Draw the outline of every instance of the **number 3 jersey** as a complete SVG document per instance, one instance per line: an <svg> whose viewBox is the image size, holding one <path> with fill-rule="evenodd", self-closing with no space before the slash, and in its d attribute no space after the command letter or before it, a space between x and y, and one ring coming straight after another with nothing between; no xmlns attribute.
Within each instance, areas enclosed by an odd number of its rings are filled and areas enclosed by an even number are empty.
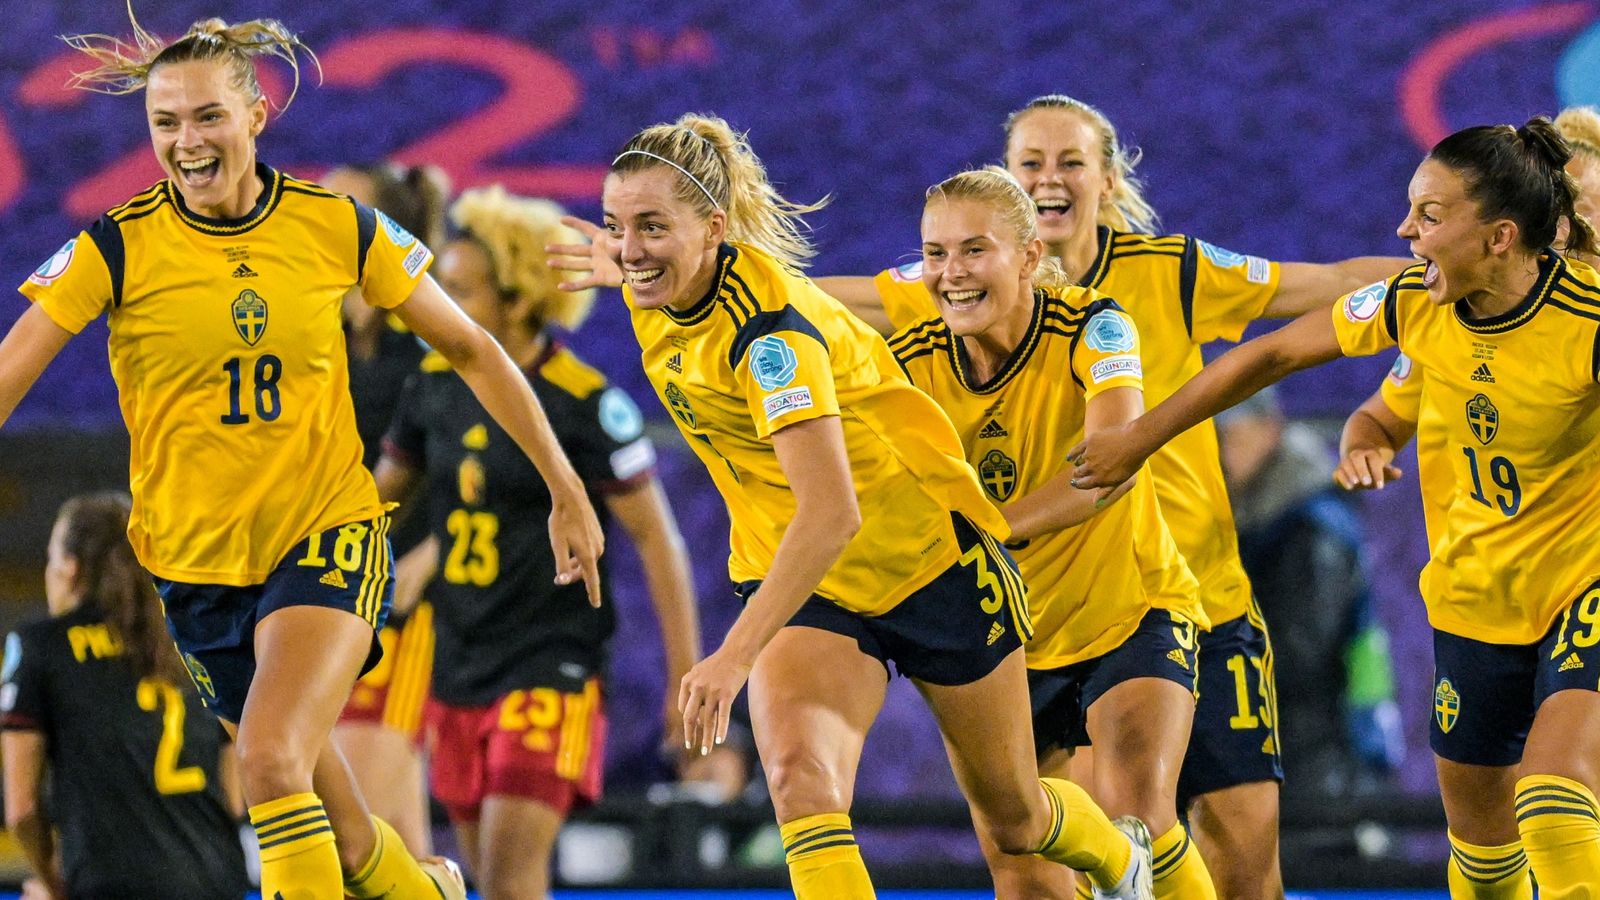
<svg viewBox="0 0 1600 900"><path fill-rule="evenodd" d="M241 586L261 583L293 544L319 530L376 516L382 510L362 456L350 395L340 303L359 284L368 303L393 309L409 297L433 258L424 245L380 213L262 165L257 171L265 187L255 207L240 219L220 220L191 213L170 181L163 181L97 220L42 265L19 289L61 327L75 334L104 312L110 329L109 355L130 440L131 541L141 561L155 576L176 581Z"/></svg>
<svg viewBox="0 0 1600 900"><path fill-rule="evenodd" d="M1421 575L1421 591L1435 629L1489 643L1528 644L1541 641L1563 609L1600 576L1600 316L1600 278L1592 268L1547 253L1541 257L1538 278L1530 293L1510 311L1488 319L1467 319L1465 303L1434 305L1423 286L1421 265L1345 296L1330 313L1345 355L1370 354L1397 344L1424 379L1418 433L1418 450L1443 457L1419 462L1419 467L1452 472L1442 526L1435 526L1431 559ZM1435 480L1426 479L1422 489L1436 492Z"/></svg>
<svg viewBox="0 0 1600 900"><path fill-rule="evenodd" d="M243 854L219 774L219 756L225 737L221 724L203 706L186 678L177 683L158 678L139 680L124 657L124 647L99 614L82 608L56 618L25 625L6 639L0 720L4 728L41 734L51 776L48 815L61 834L62 869L74 897L180 897L206 900L243 897L248 886Z"/></svg>
<svg viewBox="0 0 1600 900"><path fill-rule="evenodd" d="M605 643L615 624L609 591L599 610L590 606L583 583L559 586L547 528L552 505L547 486L521 448L489 417L467 385L435 352L407 382L383 449L387 458L423 473L428 530L439 543L439 570L426 595L433 604L437 638L433 694L448 704L470 706L491 704L509 691L538 686L581 693L587 679L603 672ZM525 370L562 446L604 519L603 494L636 488L649 478L656 459L638 408L627 395L561 345L553 343Z"/></svg>

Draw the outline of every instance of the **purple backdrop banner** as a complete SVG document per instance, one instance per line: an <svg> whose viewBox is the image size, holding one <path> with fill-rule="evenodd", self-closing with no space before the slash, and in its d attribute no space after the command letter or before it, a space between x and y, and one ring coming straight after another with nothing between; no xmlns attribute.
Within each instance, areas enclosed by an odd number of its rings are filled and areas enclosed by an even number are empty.
<svg viewBox="0 0 1600 900"><path fill-rule="evenodd" d="M1393 232L1405 209L1405 185L1426 147L1449 130L1600 101L1600 2L1509 3L1485 1L1175 4L1147 0L1038 4L1007 0L869 5L841 0L750 0L654 6L604 0L580 4L398 0L377 6L345 0L308 4L171 1L139 4L147 28L170 35L200 17L282 16L322 57L323 82L309 68L294 106L262 136L263 159L312 179L334 164L388 158L442 164L459 188L499 181L517 191L551 196L592 217L606 161L637 128L693 110L714 112L747 130L775 180L796 200L832 194L835 202L815 217L821 274L870 273L913 254L923 188L961 168L998 159L1004 115L1038 93L1066 92L1101 107L1145 156L1140 169L1166 230L1196 234L1228 248L1284 260L1326 261L1359 254L1405 254ZM0 283L15 285L93 217L157 179L138 99L80 94L63 87L77 60L56 34L127 31L120 4L104 0L4 1L0 53ZM99 325L71 344L7 427L120 428ZM1384 497L1385 547L1379 574L1406 674L1407 713L1426 710L1426 636L1412 592L1420 543L1413 498ZM871 789L899 794L953 791L935 735L900 686L872 742ZM665 471L694 553L713 638L733 613L724 588L725 520L693 461L668 459ZM641 716L617 715L619 750L647 753L659 690L652 628L631 613L648 605L627 587L615 702L643 704ZM645 385L620 301L606 296L575 344L660 418ZM1345 362L1291 383L1285 395L1292 412L1343 416L1374 388L1387 360ZM638 584L628 550L617 551L619 584ZM0 299L0 328L14 321L25 301Z"/></svg>

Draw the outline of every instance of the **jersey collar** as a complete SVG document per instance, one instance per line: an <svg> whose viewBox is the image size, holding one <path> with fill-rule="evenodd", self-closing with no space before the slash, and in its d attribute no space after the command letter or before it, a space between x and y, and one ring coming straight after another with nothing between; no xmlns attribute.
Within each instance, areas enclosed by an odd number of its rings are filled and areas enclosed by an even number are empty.
<svg viewBox="0 0 1600 900"><path fill-rule="evenodd" d="M971 383L971 371L963 341L951 332L949 344L949 358L958 382L969 391L976 394L990 394L1005 386L1026 363L1039 340L1047 296L1044 292L1036 289L1034 293L1034 307L1029 324L1018 346L1005 363L989 381L981 385Z"/></svg>
<svg viewBox="0 0 1600 900"><path fill-rule="evenodd" d="M708 292L687 310L678 311L669 306L664 306L659 309L678 325L691 325L699 323L709 316L721 291L728 272L740 253L736 247L723 242L719 247L715 264L715 273Z"/></svg>
<svg viewBox="0 0 1600 900"><path fill-rule="evenodd" d="M1102 225L1097 227L1097 254L1093 263L1078 281L1079 286L1094 288L1105 277L1109 269L1110 253L1113 242L1114 233L1112 229L1107 226Z"/></svg>
<svg viewBox="0 0 1600 900"><path fill-rule="evenodd" d="M1476 333L1491 334L1509 331L1531 319L1545 303L1566 265L1560 254L1548 247L1541 255L1539 262L1539 275L1530 291L1516 306L1504 313L1484 319L1468 319L1470 310L1463 298L1454 303L1454 312L1459 323L1469 331Z"/></svg>
<svg viewBox="0 0 1600 900"><path fill-rule="evenodd" d="M268 217L282 197L283 175L263 163L257 162L256 172L263 184L263 189L254 207L241 218L215 218L204 216L189 210L184 203L181 193L170 179L164 183L167 194L181 220L190 227L207 234L220 235L233 235L249 231Z"/></svg>

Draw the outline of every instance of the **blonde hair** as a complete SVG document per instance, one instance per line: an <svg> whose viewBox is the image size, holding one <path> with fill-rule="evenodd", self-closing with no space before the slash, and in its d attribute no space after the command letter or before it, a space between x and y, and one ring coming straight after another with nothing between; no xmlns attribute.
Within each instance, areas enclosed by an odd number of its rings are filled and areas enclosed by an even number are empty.
<svg viewBox="0 0 1600 900"><path fill-rule="evenodd" d="M1012 174L1002 167L991 165L958 173L929 188L925 196L925 206L936 200L949 201L973 200L985 204L997 214L1016 235L1018 248L1025 247L1038 238L1037 213L1033 200ZM1058 293L1076 284L1065 272L1058 259L1047 254L1042 254L1032 279L1033 287Z"/></svg>
<svg viewBox="0 0 1600 900"><path fill-rule="evenodd" d="M1004 124L1007 162L1009 163L1010 143L1015 126L1029 113L1041 109L1059 109L1074 112L1084 117L1098 131L1101 141L1102 166L1112 177L1112 188L1109 195L1103 199L1097 212L1097 222L1118 231L1152 233L1159 224L1159 216L1153 207L1143 196L1144 184L1133 172L1143 154L1136 148L1125 148L1121 145L1117 131L1108 118L1095 107L1071 97L1059 93L1037 97L1009 115Z"/></svg>
<svg viewBox="0 0 1600 900"><path fill-rule="evenodd" d="M1591 106L1577 106L1564 109L1554 120L1555 126L1573 151L1585 154L1600 162L1600 111Z"/></svg>
<svg viewBox="0 0 1600 900"><path fill-rule="evenodd" d="M316 55L278 20L260 19L231 24L217 17L195 22L181 38L167 42L139 25L129 0L128 12L133 31L132 42L104 34L63 35L64 42L98 62L97 67L72 75L68 87L119 96L144 90L153 71L161 65L196 60L219 60L228 66L231 85L243 93L252 105L264 96L253 64L256 57L274 57L287 63L293 74L293 87L279 110L289 107L301 83L298 53L303 52L322 73Z"/></svg>
<svg viewBox="0 0 1600 900"><path fill-rule="evenodd" d="M825 197L813 204L796 204L782 197L769 181L764 166L742 133L735 132L725 120L711 115L685 114L674 123L653 125L636 134L613 161L610 172L623 175L665 165L679 170L677 198L697 210L703 219L719 208L727 214L727 238L756 246L791 267L802 268L815 255L803 216L823 208L831 198Z"/></svg>
<svg viewBox="0 0 1600 900"><path fill-rule="evenodd" d="M450 208L450 219L462 231L464 237L479 244L487 254L496 286L503 296L531 303L530 314L535 321L527 323L536 327L551 321L570 331L580 327L591 310L596 295L593 289L574 292L559 291L556 286L562 280L550 265L544 248L549 244L582 243L582 235L559 222L566 210L551 201L514 196L499 185L465 191Z"/></svg>

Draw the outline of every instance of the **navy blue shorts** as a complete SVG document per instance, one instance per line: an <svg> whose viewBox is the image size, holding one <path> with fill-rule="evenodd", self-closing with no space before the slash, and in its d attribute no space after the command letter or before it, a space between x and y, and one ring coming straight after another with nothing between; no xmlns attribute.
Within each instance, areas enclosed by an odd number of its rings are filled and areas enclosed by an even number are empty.
<svg viewBox="0 0 1600 900"><path fill-rule="evenodd" d="M1032 635L1032 624L1027 614L1025 589L1016 564L1000 543L956 514L953 518L956 540L966 562L957 562L886 613L874 617L851 611L821 596L812 595L786 625L817 628L855 639L862 652L882 662L888 676L891 661L898 674L935 685L950 686L969 684L987 676ZM746 581L734 588L743 602L753 594L761 581Z"/></svg>
<svg viewBox="0 0 1600 900"><path fill-rule="evenodd" d="M1215 626L1200 638L1199 686L1193 730L1179 779L1179 809L1184 809L1195 796L1254 782L1283 780L1277 724L1277 707L1273 655L1270 640L1258 607L1253 598L1247 614Z"/></svg>
<svg viewBox="0 0 1600 900"><path fill-rule="evenodd" d="M1149 609L1134 632L1118 646L1100 656L1054 669L1028 669L1028 676L1036 750L1041 756L1051 749L1088 746L1087 715L1089 707L1115 686L1136 678L1155 677L1173 681L1193 691L1196 683L1197 657L1196 627L1185 617L1167 610Z"/></svg>
<svg viewBox="0 0 1600 900"><path fill-rule="evenodd" d="M1552 694L1567 689L1600 690L1600 582L1596 582L1571 604L1539 643L1527 645L1490 644L1434 630L1435 680L1429 742L1437 756L1458 763L1488 766L1507 766L1519 763L1537 709Z"/></svg>
<svg viewBox="0 0 1600 900"><path fill-rule="evenodd" d="M383 657L378 635L393 600L392 556L387 537L389 517L382 516L369 522L337 526L312 535L296 545L260 585L242 587L154 580L165 609L168 627L206 707L221 718L238 724L256 668L253 641L256 624L274 611L288 606L321 606L349 611L364 618L374 629L372 648L361 672L369 671Z"/></svg>

